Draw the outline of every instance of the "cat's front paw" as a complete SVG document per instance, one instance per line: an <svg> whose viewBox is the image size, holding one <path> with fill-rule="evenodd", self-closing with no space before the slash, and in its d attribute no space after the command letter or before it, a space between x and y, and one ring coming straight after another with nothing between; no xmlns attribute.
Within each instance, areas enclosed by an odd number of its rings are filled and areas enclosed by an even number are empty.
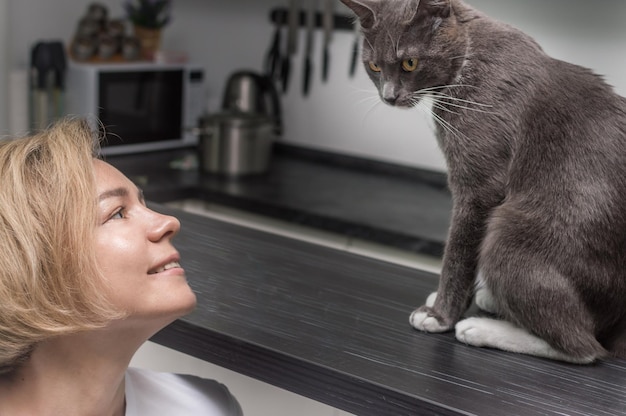
<svg viewBox="0 0 626 416"><path fill-rule="evenodd" d="M410 323L414 328L424 332L435 333L440 333L448 331L451 329L451 325L446 324L439 314L437 314L430 306L422 306L413 312L410 317Z"/></svg>
<svg viewBox="0 0 626 416"><path fill-rule="evenodd" d="M488 345L488 338L490 335L490 331L487 324L485 324L486 320L479 318L468 318L458 322L455 327L455 336L460 342L477 347L482 347Z"/></svg>

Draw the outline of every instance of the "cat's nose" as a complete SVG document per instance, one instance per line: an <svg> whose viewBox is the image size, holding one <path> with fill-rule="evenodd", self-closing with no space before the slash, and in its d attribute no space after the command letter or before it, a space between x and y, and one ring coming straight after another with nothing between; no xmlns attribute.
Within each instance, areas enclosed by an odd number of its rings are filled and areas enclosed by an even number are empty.
<svg viewBox="0 0 626 416"><path fill-rule="evenodd" d="M382 98L384 102L390 105L395 105L398 99L398 94L395 87L392 83L387 82L383 87L382 94Z"/></svg>
<svg viewBox="0 0 626 416"><path fill-rule="evenodd" d="M389 97L385 97L383 98L386 103L390 105L395 105L398 99L398 97L396 96L391 96Z"/></svg>

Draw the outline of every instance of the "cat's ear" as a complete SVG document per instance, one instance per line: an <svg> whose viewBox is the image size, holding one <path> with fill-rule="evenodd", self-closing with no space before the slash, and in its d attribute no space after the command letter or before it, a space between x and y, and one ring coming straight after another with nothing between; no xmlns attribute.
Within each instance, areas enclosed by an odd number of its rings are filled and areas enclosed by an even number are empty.
<svg viewBox="0 0 626 416"><path fill-rule="evenodd" d="M341 2L351 9L357 16L363 29L371 29L375 25L376 21L376 15L378 12L380 4L380 1L372 0L341 0Z"/></svg>
<svg viewBox="0 0 626 416"><path fill-rule="evenodd" d="M451 4L452 0L422 0L422 3L420 3L420 7L424 7L428 11L431 16L442 18L449 18L452 12L452 8Z"/></svg>

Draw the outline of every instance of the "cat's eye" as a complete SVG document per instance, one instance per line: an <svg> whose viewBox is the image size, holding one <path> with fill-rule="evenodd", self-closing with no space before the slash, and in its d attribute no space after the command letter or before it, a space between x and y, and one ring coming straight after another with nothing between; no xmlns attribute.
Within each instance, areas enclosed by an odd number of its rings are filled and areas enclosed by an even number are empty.
<svg viewBox="0 0 626 416"><path fill-rule="evenodd" d="M381 72L381 70L380 66L373 62L369 62L369 68L374 72Z"/></svg>
<svg viewBox="0 0 626 416"><path fill-rule="evenodd" d="M407 72L412 72L416 70L418 65L418 60L415 58L411 58L409 59L405 59L402 63L402 69Z"/></svg>

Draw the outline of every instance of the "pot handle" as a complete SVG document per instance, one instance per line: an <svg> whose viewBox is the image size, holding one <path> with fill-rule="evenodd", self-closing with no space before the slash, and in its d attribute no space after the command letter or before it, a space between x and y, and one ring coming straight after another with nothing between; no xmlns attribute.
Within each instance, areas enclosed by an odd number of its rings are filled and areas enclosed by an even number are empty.
<svg viewBox="0 0 626 416"><path fill-rule="evenodd" d="M274 83L270 77L266 75L259 75L259 82L261 85L263 91L269 94L271 109L271 113L273 117L275 124L275 133L280 136L283 132L282 111L280 99L279 95Z"/></svg>

